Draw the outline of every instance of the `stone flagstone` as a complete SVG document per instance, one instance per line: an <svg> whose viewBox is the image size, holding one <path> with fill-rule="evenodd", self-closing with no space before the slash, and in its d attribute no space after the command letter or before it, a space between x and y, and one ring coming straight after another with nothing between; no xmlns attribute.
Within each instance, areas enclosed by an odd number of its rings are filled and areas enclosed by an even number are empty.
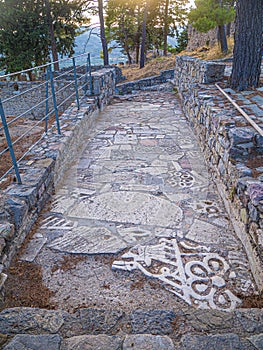
<svg viewBox="0 0 263 350"><path fill-rule="evenodd" d="M56 190L49 210L44 214L34 239L30 242L21 259L34 262L42 267L44 284L54 293L52 299L59 307L74 310L81 305L85 307L98 307L106 310L119 308L127 312L144 307L150 309L162 307L169 309L187 307L231 311L239 307L242 302L240 295L249 296L256 291L251 277L245 253L230 224L223 206L208 173L204 159L197 142L181 111L179 103L174 93L151 93L136 94L128 99L121 97L101 113L89 139L85 140L85 148L73 166L69 168L60 189Z"/></svg>

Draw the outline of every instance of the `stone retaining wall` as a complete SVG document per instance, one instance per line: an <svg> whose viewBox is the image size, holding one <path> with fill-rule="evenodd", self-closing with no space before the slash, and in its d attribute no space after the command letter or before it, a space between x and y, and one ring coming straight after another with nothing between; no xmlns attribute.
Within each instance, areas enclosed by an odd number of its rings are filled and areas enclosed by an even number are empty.
<svg viewBox="0 0 263 350"><path fill-rule="evenodd" d="M184 113L194 129L199 140L201 147L205 154L208 165L218 187L219 192L223 199L237 234L245 248L249 259L252 272L259 289L263 289L263 211L263 167L257 167L257 162L263 156L263 139L246 121L233 106L229 103L212 83L223 78L224 72L224 65L213 62L207 62L183 56L177 57L174 83L178 90L181 99Z"/></svg>
<svg viewBox="0 0 263 350"><path fill-rule="evenodd" d="M42 119L46 114L46 102L45 104L46 93L45 74L42 74L38 79L38 81L12 81L6 82L0 81L0 95L1 101L12 98L6 102L2 102L6 116L17 116L25 112L24 118L35 119ZM58 74L54 73L54 85L56 93L56 98L60 113L65 111L70 104L76 100L74 78L70 68L70 73L66 74L68 69L62 69ZM89 77L85 75L86 71L86 67L80 67L77 71L78 82L79 86L83 86L87 80L88 82L87 89L89 89ZM110 66L106 69L112 69L114 73L116 84L126 78L122 76L122 70L118 67L112 67ZM101 70L105 68L102 66L93 66L92 68L93 84L97 90L97 72L101 72ZM49 111L54 110L54 107L50 83L49 84L48 103L49 107ZM83 89L79 89L79 98L83 97L85 92ZM31 109L28 113L27 111Z"/></svg>
<svg viewBox="0 0 263 350"><path fill-rule="evenodd" d="M188 30L188 38L187 51L193 51L197 49L205 46L206 47L215 45L218 41L218 29L217 27L213 29L208 31L207 33L203 33L199 32L191 25L189 25Z"/></svg>
<svg viewBox="0 0 263 350"><path fill-rule="evenodd" d="M174 77L174 70L163 70L165 71L161 71L160 75L142 79L130 82L120 84L116 86L116 93L120 95L132 93L133 91L140 90L144 90L148 88L156 85L165 83L169 80L173 79Z"/></svg>
<svg viewBox="0 0 263 350"><path fill-rule="evenodd" d="M0 290L5 282L6 276L4 270L9 264L12 258L24 242L25 238L32 228L39 214L62 178L70 163L74 162L85 143L83 141L88 139L99 110L110 101L115 92L115 71L112 67L111 69L103 69L93 73L93 85L96 86L96 96L92 96L84 98L81 104L81 108L79 112L74 104L60 117L61 129L61 136L57 135L55 130L45 137L41 143L37 147L33 149L25 162L24 160L20 167L23 185L12 184L4 191L0 191Z"/></svg>
<svg viewBox="0 0 263 350"><path fill-rule="evenodd" d="M46 114L46 105L45 101L46 91L45 81L39 81L37 82L16 82L0 83L0 96L2 100L8 100L3 102L4 111L6 116L18 116L23 114L25 119L42 119ZM67 86L70 82L65 79L62 79L54 82L57 104L61 113L76 99L75 94L75 86L73 80L71 85ZM49 111L54 110L51 88L49 83L48 95L49 97L48 103ZM83 97L83 90L80 90L79 95ZM64 104L63 101L70 96L72 95ZM81 84L84 85L84 79L83 77Z"/></svg>
<svg viewBox="0 0 263 350"><path fill-rule="evenodd" d="M188 27L188 41L186 51L202 50L207 47L212 47L216 44L218 43L218 27L215 28L210 30L206 33L203 33L199 32L190 24ZM234 23L231 23L230 28L230 36L233 37L235 28Z"/></svg>

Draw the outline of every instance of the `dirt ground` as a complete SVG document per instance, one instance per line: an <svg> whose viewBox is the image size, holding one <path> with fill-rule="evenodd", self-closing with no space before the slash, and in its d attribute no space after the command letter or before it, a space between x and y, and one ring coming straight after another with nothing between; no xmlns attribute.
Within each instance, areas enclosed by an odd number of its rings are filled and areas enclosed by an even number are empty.
<svg viewBox="0 0 263 350"><path fill-rule="evenodd" d="M45 123L44 121L36 125L38 121L29 119L27 120L21 119L17 119L14 123L10 124L9 129L10 135L13 142L35 125L37 126L14 145L14 152L17 160L20 159L29 148L40 139L45 131ZM4 175L12 166L12 162L9 150L1 156L0 169L0 177ZM10 173L5 179L0 182L0 190L4 189L11 183L17 181L13 173ZM0 152L7 148L7 144L5 136L4 130L0 130ZM52 116L49 120L49 129L55 121L55 116ZM8 123L15 119L15 116L11 116L7 117L7 123ZM24 158L27 159L27 156Z"/></svg>

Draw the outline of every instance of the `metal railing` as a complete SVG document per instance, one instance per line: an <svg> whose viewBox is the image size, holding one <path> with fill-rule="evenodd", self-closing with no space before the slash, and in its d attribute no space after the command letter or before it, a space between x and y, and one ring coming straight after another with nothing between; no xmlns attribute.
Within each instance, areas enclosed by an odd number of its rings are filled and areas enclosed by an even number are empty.
<svg viewBox="0 0 263 350"><path fill-rule="evenodd" d="M17 183L22 183L19 167L20 163L24 160L36 145L47 135L49 131L54 129L54 121L57 130L57 134L61 135L60 122L60 115L74 102L79 110L81 99L92 93L92 86L90 53L84 54L50 63L30 69L1 76L0 77L0 114L1 118L0 129L0 184L6 178L8 174L15 174ZM54 63L58 63L65 67L58 72L54 72ZM34 81L28 79L34 77Z"/></svg>

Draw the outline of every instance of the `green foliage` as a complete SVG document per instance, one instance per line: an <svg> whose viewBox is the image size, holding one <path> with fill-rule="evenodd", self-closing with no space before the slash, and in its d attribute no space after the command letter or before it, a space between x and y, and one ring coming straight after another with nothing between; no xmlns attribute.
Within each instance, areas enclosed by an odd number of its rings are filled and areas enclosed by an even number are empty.
<svg viewBox="0 0 263 350"><path fill-rule="evenodd" d="M186 17L186 12L185 5L189 2L186 0L146 0L142 1L138 0L109 0L106 12L107 15L106 20L107 32L108 40L115 40L119 45L127 56L129 61L131 61L131 53L135 53L135 60L137 64L140 44L142 39L142 25L145 9L147 6L147 17L146 30L147 34L146 43L146 50L153 49L159 49L163 48L164 40L165 35L172 35L177 26L185 21Z"/></svg>
<svg viewBox="0 0 263 350"><path fill-rule="evenodd" d="M186 49L188 42L188 28L186 25L177 35L177 42L176 49L176 53L178 53Z"/></svg>
<svg viewBox="0 0 263 350"><path fill-rule="evenodd" d="M22 2L22 7L20 1L12 0L0 1L0 49L1 57L0 62L1 68L5 67L8 72L30 68L32 67L32 63L41 64L48 53L47 46L47 42L48 30L42 17L40 19L38 14L42 8L41 1L35 1L27 0Z"/></svg>
<svg viewBox="0 0 263 350"><path fill-rule="evenodd" d="M234 20L235 15L235 11L232 5L232 1L226 0L195 0L196 8L192 9L188 15L190 23L200 32L207 32L211 29L229 23Z"/></svg>
<svg viewBox="0 0 263 350"><path fill-rule="evenodd" d="M5 70L7 73L30 68L46 63L49 59L51 42L44 0L0 0L0 68ZM58 53L62 55L71 55L74 51L74 41L77 34L78 36L78 25L84 22L83 11L86 1L74 0L50 0L51 14L54 25L55 36Z"/></svg>
<svg viewBox="0 0 263 350"><path fill-rule="evenodd" d="M127 56L129 61L131 60L130 53L131 51L135 50L136 47L139 48L141 32L141 24L143 16L143 9L139 5L139 0L131 0L128 2L121 0L109 0L107 10L106 24L107 30L107 37L108 41L115 40L119 45Z"/></svg>
<svg viewBox="0 0 263 350"><path fill-rule="evenodd" d="M74 45L75 37L80 33L79 26L80 25L87 22L87 18L84 17L84 10L86 6L86 1L80 0L50 0L51 9L51 13L54 25L54 29L56 40L57 52L63 56L66 55L70 56L74 54Z"/></svg>

